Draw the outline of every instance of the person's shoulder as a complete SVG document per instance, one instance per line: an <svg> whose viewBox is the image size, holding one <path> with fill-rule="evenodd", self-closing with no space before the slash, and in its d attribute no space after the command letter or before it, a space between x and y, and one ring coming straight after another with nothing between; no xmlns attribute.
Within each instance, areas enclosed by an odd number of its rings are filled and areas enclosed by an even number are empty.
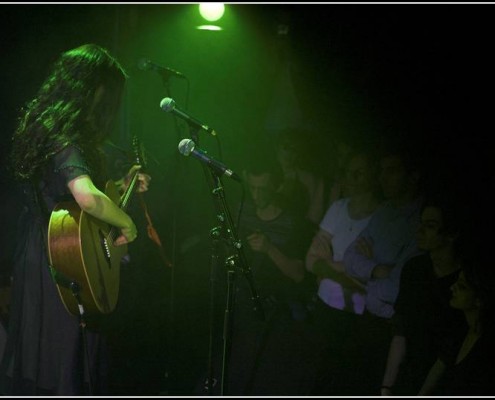
<svg viewBox="0 0 495 400"><path fill-rule="evenodd" d="M396 210L391 201L386 199L379 202L374 211L373 214L374 215L382 213L388 213L393 212Z"/></svg>
<svg viewBox="0 0 495 400"><path fill-rule="evenodd" d="M297 227L297 229L302 229L306 230L309 229L314 230L316 224L310 221L303 213L292 210L286 209L282 209L282 211L277 218L278 221L285 221L292 226Z"/></svg>
<svg viewBox="0 0 495 400"><path fill-rule="evenodd" d="M93 171L82 148L76 144L71 143L67 143L53 155L49 169L57 174L62 173L68 181L77 176L84 174L92 175Z"/></svg>
<svg viewBox="0 0 495 400"><path fill-rule="evenodd" d="M402 273L404 275L423 275L431 270L432 266L431 258L429 257L428 253L422 253L424 254L419 254L410 258L410 259L405 262Z"/></svg>
<svg viewBox="0 0 495 400"><path fill-rule="evenodd" d="M85 153L84 147L79 144L74 142L69 142L65 144L63 150L69 151L71 152L75 152L83 154Z"/></svg>
<svg viewBox="0 0 495 400"><path fill-rule="evenodd" d="M329 212L339 211L340 213L340 210L347 210L347 206L350 200L349 196L344 198L341 198L336 200L329 206L328 211Z"/></svg>
<svg viewBox="0 0 495 400"><path fill-rule="evenodd" d="M374 226L374 224L381 225L385 221L390 220L391 216L395 214L395 210L389 201L383 201L377 206L375 210L371 213L370 218L368 225Z"/></svg>
<svg viewBox="0 0 495 400"><path fill-rule="evenodd" d="M240 217L241 221L245 221L247 219L251 220L252 218L256 219L257 218L255 205L250 201L247 201L239 205L239 207Z"/></svg>
<svg viewBox="0 0 495 400"><path fill-rule="evenodd" d="M334 205L337 207L342 207L346 206L349 202L350 201L350 197L344 197L335 201L333 204Z"/></svg>
<svg viewBox="0 0 495 400"><path fill-rule="evenodd" d="M59 145L54 149L52 158L57 159L64 159L70 157L77 156L84 157L84 151L81 146L75 143L71 142L67 142Z"/></svg>

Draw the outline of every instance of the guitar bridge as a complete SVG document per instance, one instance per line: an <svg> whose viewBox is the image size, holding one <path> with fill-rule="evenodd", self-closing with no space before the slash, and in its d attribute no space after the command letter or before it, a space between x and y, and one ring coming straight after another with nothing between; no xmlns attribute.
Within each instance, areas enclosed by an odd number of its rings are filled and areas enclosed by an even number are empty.
<svg viewBox="0 0 495 400"><path fill-rule="evenodd" d="M110 268L111 266L111 257L110 250L107 239L105 237L102 233L103 232L99 231L100 239L105 257L106 260L109 266Z"/></svg>

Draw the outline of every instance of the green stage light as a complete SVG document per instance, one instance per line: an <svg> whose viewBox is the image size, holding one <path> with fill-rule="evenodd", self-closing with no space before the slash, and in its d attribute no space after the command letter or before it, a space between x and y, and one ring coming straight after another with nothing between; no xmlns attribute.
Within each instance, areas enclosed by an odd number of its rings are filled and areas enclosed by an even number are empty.
<svg viewBox="0 0 495 400"><path fill-rule="evenodd" d="M224 3L201 3L199 6L199 11L202 17L206 20L211 22L219 20L223 16L225 9Z"/></svg>

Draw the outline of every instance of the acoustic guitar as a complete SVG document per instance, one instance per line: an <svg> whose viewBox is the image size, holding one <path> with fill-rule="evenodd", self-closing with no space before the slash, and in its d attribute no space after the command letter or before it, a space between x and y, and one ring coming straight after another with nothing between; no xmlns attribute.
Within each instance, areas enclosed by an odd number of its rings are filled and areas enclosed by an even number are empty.
<svg viewBox="0 0 495 400"><path fill-rule="evenodd" d="M115 246L113 241L120 235L120 230L104 222L81 210L77 202L73 201L59 202L54 208L50 217L48 229L48 251L54 279L63 304L69 313L76 315L80 313L78 301L73 293L76 286L78 297L84 308L85 314L93 315L98 314L108 314L114 310L118 301L120 282L120 267L121 261L128 251L127 245ZM107 181L104 193L125 212L138 183L138 170L132 176L125 192L121 196L114 181ZM142 165L138 138L134 137L133 144L136 155L136 164Z"/></svg>

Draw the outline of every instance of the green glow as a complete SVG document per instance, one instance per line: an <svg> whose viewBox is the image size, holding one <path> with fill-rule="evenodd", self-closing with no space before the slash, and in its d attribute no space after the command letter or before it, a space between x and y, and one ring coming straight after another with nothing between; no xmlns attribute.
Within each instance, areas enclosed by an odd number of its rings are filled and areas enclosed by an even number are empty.
<svg viewBox="0 0 495 400"><path fill-rule="evenodd" d="M202 17L207 20L212 22L215 21L219 20L223 15L225 10L225 7L223 3L201 3L199 6L199 11Z"/></svg>
<svg viewBox="0 0 495 400"><path fill-rule="evenodd" d="M222 29L221 27L214 25L202 25L197 27L198 30L202 30L217 31L221 31Z"/></svg>

